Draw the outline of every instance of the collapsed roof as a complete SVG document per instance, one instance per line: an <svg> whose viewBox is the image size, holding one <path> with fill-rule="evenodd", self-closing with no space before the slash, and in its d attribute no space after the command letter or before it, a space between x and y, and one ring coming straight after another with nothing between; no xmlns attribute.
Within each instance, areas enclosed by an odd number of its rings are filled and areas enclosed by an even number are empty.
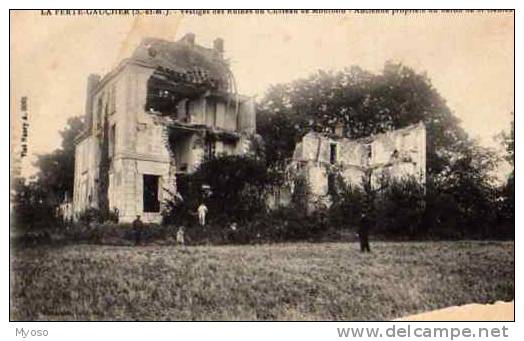
<svg viewBox="0 0 524 341"><path fill-rule="evenodd" d="M234 80L227 61L223 57L223 41L220 39L216 39L213 48L208 48L195 44L194 38L194 34L188 34L176 42L168 41L156 38L145 38L135 50L131 57L132 60L156 69L164 74L173 81L180 83L184 83L209 89L228 92L234 87Z"/></svg>

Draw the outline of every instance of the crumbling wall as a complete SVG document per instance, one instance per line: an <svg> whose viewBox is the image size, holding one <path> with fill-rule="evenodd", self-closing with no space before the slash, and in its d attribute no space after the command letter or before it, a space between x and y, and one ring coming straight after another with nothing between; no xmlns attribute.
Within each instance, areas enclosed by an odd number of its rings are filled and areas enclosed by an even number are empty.
<svg viewBox="0 0 524 341"><path fill-rule="evenodd" d="M305 135L296 146L293 156L292 164L299 164L306 169L305 174L314 196L321 197L329 196L329 177L334 173L340 174L347 184L354 186L362 186L363 181L370 181L373 188L378 188L381 178L386 177L397 179L409 176L415 176L421 183L425 183L426 151L426 132L424 124L420 123L408 127L369 137L353 140L311 132Z"/></svg>
<svg viewBox="0 0 524 341"><path fill-rule="evenodd" d="M368 176L366 170L362 168L358 167L348 166L350 167L345 167L341 169L341 173L342 179L344 179L347 184L354 186L361 186L362 182L365 181L366 177Z"/></svg>
<svg viewBox="0 0 524 341"><path fill-rule="evenodd" d="M159 222L161 218L160 213L143 214L143 174L156 175L160 177L160 188L171 186L173 176L171 172L174 163L166 146L166 128L154 120L154 116L145 110L147 99L147 83L154 70L129 64L114 74L110 74L103 79L92 96L94 115L92 115L93 128L85 142L80 142L76 147L76 166L79 170L75 172L75 213L79 214L89 207L102 208L98 199L105 195L105 208L111 210L116 208L119 212L121 222L133 221L137 214L143 215L143 221ZM83 174L86 163L95 170ZM103 175L107 184L101 185L99 175ZM96 159L83 160L92 154ZM159 190L160 200L164 194L164 190ZM102 155L106 160L102 163Z"/></svg>
<svg viewBox="0 0 524 341"><path fill-rule="evenodd" d="M426 169L426 132L424 124L420 123L412 126L378 135L374 137L371 144L372 148L370 162L369 166L373 173L372 177L376 178L382 175L397 179L408 176L415 176L421 183L425 183Z"/></svg>
<svg viewBox="0 0 524 341"><path fill-rule="evenodd" d="M310 190L313 195L323 196L328 194L328 170L324 167L319 164L312 163L307 166L307 170L306 175L310 186Z"/></svg>
<svg viewBox="0 0 524 341"><path fill-rule="evenodd" d="M369 163L369 145L365 143L354 142L347 139L342 139L339 144L340 148L339 156L340 162L343 166L350 166L354 168L364 168L368 167Z"/></svg>

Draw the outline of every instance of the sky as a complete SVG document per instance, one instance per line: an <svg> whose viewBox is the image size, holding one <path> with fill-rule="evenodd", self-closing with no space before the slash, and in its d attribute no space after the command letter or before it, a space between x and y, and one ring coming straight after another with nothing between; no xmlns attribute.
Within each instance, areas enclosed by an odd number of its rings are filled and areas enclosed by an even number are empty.
<svg viewBox="0 0 524 341"><path fill-rule="evenodd" d="M478 139L482 144L494 146L493 136L509 128L514 104L514 13L484 13L391 15L387 14L280 15L183 15L176 13L165 16L44 16L38 11L11 12L11 117L16 114L16 104L20 96L28 96L30 109L29 160L33 160L35 154L47 153L60 146L60 132L69 117L84 114L86 80L90 73L105 74L131 53L143 37L153 36L176 41L188 32L194 33L198 44L210 47L217 36L225 39L225 57L229 59L240 93L261 98L269 85L287 82L304 77L318 70L339 70L354 64L373 72L380 72L386 61L400 62L428 75L470 136ZM26 172L34 172L29 161L26 165ZM12 118L12 137L17 129Z"/></svg>

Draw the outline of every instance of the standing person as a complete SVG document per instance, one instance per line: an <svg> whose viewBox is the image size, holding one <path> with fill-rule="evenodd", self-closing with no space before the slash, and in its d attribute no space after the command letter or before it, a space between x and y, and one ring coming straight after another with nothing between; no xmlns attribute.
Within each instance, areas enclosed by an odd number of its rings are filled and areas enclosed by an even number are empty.
<svg viewBox="0 0 524 341"><path fill-rule="evenodd" d="M227 232L227 237L228 241L234 243L237 241L237 236L236 238L237 232L237 230L238 226L236 222L232 222L229 227L230 229L228 233Z"/></svg>
<svg viewBox="0 0 524 341"><path fill-rule="evenodd" d="M360 245L361 252L370 252L369 237L369 231L371 223L370 208L366 201L362 212L360 226L358 234L359 235Z"/></svg>
<svg viewBox="0 0 524 341"><path fill-rule="evenodd" d="M135 238L135 245L139 245L141 241L141 237L143 228L143 223L140 218L142 217L139 215L137 215L135 220L133 221L132 225Z"/></svg>
<svg viewBox="0 0 524 341"><path fill-rule="evenodd" d="M369 238L369 217L364 213L362 217L361 223L358 234L359 236L360 244L360 248L361 252L372 252L370 251Z"/></svg>
<svg viewBox="0 0 524 341"><path fill-rule="evenodd" d="M113 214L114 214L113 218L115 223L118 224L119 220L119 209L116 207L114 207L113 210Z"/></svg>
<svg viewBox="0 0 524 341"><path fill-rule="evenodd" d="M180 226L176 234L176 241L178 245L185 246L184 231L184 226Z"/></svg>
<svg viewBox="0 0 524 341"><path fill-rule="evenodd" d="M206 221L206 217L208 210L207 206L203 203L201 203L197 210L199 220L199 224L203 227L205 226Z"/></svg>

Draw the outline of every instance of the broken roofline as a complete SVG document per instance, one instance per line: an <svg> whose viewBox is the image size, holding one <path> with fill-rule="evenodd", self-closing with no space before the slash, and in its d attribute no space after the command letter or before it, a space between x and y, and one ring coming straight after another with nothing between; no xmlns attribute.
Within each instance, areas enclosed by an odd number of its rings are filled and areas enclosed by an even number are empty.
<svg viewBox="0 0 524 341"><path fill-rule="evenodd" d="M133 59L134 58L126 58L121 60L119 64L114 68L103 76L93 91L93 95L94 94L98 93L107 83L118 75L126 66L131 65L135 65L148 68L152 70L156 70L164 72L165 68L156 66L146 62ZM187 84L189 85L194 84L189 82ZM200 83L196 83L193 85L197 85Z"/></svg>
<svg viewBox="0 0 524 341"><path fill-rule="evenodd" d="M174 69L141 59L140 55L136 55L139 48L145 45L157 44L168 45L172 48L178 48L181 46L187 48L186 36L177 41L171 41L158 38L148 37L143 39L135 49L131 56L128 57L121 60L118 65L106 74L99 82L97 86L93 91L93 93L97 93L107 82L113 78L128 64L133 64L148 68L162 71L161 69L170 71L171 74L180 73L179 71ZM212 58L209 62L220 68L225 69L228 81L234 81L234 77L226 60L222 56L220 52L218 52L219 58ZM216 48L208 48L194 43L189 47L198 54L204 56L213 55L217 52ZM193 72L196 70L188 70Z"/></svg>
<svg viewBox="0 0 524 341"><path fill-rule="evenodd" d="M423 127L425 128L423 121L419 121L419 122L405 127L378 134L368 136L356 139L352 139L345 137L333 136L332 134L316 132L312 131L305 134L297 145L295 145L295 151L298 144L301 143L306 135L322 139L323 138L327 140L337 142L343 140L347 141L348 143L365 144L370 144L377 140L392 134L401 134ZM416 164L413 160L409 161L400 159L395 161L384 162L366 166L362 166L348 163L340 163L345 168L351 168L358 169L362 171L368 171L391 166L401 163L411 163ZM333 166L330 162L322 160L313 160L295 159L294 156L290 158L287 158L285 162L291 164L295 164L306 165L312 163L319 165Z"/></svg>
<svg viewBox="0 0 524 341"><path fill-rule="evenodd" d="M370 143L377 139L394 133L396 134L409 131L425 125L422 120L417 123L412 124L405 127L387 131L383 133L375 134L371 134L371 135L353 139L346 137L341 137L331 133L326 133L311 131L303 135L303 137L309 134L311 135L320 136L330 139L334 141L344 140L348 140L349 142L366 143Z"/></svg>
<svg viewBox="0 0 524 341"><path fill-rule="evenodd" d="M126 66L131 65L135 65L148 68L154 70L162 71L157 67L145 62L140 61L130 58L125 58L113 69L104 76L97 84L95 88L92 92L93 96L97 94L100 90L104 88L107 83L121 73ZM217 97L233 101L237 101L241 103L252 100L254 96L249 96L214 89L213 91L208 90L202 95L205 97ZM83 131L79 133L75 139L75 143L78 143L85 138L91 134L87 126ZM190 83L186 85L191 85Z"/></svg>

